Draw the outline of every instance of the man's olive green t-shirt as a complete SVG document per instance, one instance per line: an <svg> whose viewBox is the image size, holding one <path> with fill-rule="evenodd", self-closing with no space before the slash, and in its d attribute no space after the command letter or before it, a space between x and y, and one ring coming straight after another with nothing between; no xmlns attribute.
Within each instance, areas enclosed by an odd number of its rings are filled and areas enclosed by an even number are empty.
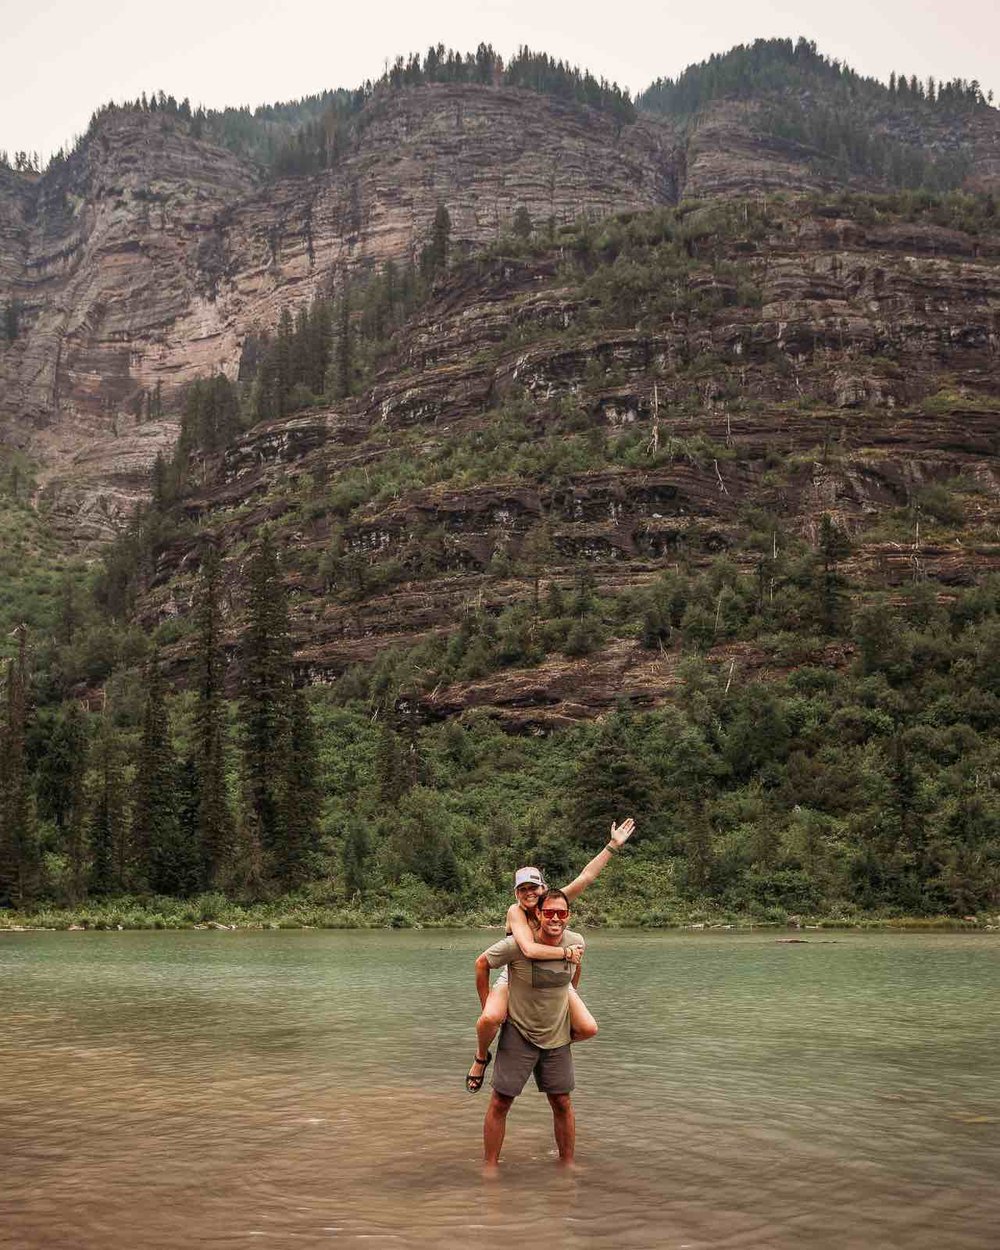
<svg viewBox="0 0 1000 1250"><path fill-rule="evenodd" d="M523 956L515 938L511 936L496 943L484 953L491 969L509 965L509 995L508 1018L530 1042L542 1049L553 1049L570 1043L569 988L576 966L566 960L531 960ZM585 945L579 934L566 930L560 940L560 946Z"/></svg>

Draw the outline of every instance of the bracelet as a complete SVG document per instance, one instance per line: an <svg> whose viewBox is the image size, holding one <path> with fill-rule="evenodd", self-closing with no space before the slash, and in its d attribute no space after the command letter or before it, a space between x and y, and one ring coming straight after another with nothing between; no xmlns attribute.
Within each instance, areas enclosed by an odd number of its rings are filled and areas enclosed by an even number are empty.
<svg viewBox="0 0 1000 1250"><path fill-rule="evenodd" d="M618 845L613 842L608 841L610 842L605 846L604 850L613 855L618 853L619 849Z"/></svg>

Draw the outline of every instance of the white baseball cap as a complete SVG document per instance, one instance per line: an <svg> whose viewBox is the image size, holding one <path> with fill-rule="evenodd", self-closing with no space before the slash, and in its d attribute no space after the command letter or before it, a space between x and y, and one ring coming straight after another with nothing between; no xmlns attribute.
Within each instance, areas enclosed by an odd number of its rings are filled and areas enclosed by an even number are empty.
<svg viewBox="0 0 1000 1250"><path fill-rule="evenodd" d="M515 874L515 889L523 885L532 884L539 886L541 888L546 888L546 884L539 869L529 866L518 869Z"/></svg>

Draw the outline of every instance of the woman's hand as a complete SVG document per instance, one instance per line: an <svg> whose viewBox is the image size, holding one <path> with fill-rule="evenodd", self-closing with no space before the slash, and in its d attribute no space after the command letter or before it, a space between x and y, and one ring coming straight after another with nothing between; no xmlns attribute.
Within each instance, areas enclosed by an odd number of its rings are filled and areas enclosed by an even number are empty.
<svg viewBox="0 0 1000 1250"><path fill-rule="evenodd" d="M620 848L628 839L634 831L635 825L633 818L629 817L620 826L612 823L610 835L610 841Z"/></svg>
<svg viewBox="0 0 1000 1250"><path fill-rule="evenodd" d="M583 945L574 945L565 948L566 956L567 961L577 966L581 966L584 950Z"/></svg>

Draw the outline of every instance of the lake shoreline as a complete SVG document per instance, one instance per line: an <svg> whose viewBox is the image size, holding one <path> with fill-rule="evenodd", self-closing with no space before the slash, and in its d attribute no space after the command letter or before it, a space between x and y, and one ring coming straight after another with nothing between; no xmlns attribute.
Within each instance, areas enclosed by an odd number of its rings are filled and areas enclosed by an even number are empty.
<svg viewBox="0 0 1000 1250"><path fill-rule="evenodd" d="M420 915L389 906L367 908L320 905L287 899L242 906L210 895L190 900L128 898L87 903L74 907L45 907L0 911L0 932L167 930L177 931L294 930L475 929L499 930L503 923L503 910L492 908L443 916ZM715 913L693 906L687 912L635 911L609 916L582 908L576 922L589 929L631 929L698 932L747 932L759 930L790 932L841 931L1000 932L1000 916L887 916L883 914L767 917Z"/></svg>

